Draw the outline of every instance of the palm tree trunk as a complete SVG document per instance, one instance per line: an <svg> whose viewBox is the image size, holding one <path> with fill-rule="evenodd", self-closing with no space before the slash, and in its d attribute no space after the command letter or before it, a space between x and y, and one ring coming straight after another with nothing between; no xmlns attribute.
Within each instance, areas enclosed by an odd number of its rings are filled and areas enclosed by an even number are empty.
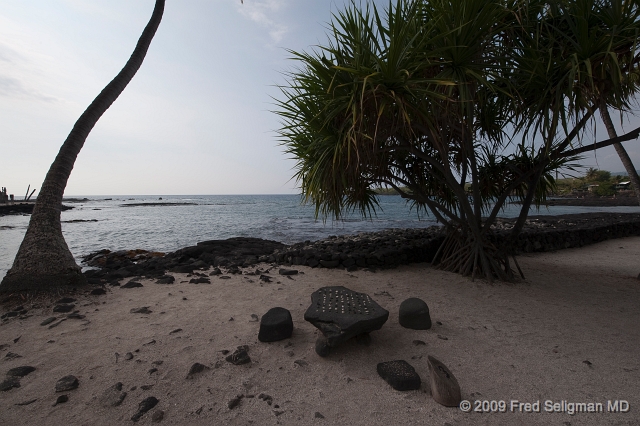
<svg viewBox="0 0 640 426"><path fill-rule="evenodd" d="M47 173L36 202L27 231L11 268L0 285L0 293L29 290L38 290L49 289L64 285L77 285L85 282L81 269L76 263L64 239L61 229L60 216L63 194L76 159L90 132L98 120L118 97L129 83L141 65L162 18L165 0L157 0L150 20L143 32L131 56L121 71L99 94L76 122Z"/></svg>
<svg viewBox="0 0 640 426"><path fill-rule="evenodd" d="M613 145L621 160L629 177L636 196L637 201L640 205L640 178L628 154L620 142ZM613 138L617 137L617 133L613 124L606 105L602 105L600 109L602 119L608 132L609 137Z"/></svg>

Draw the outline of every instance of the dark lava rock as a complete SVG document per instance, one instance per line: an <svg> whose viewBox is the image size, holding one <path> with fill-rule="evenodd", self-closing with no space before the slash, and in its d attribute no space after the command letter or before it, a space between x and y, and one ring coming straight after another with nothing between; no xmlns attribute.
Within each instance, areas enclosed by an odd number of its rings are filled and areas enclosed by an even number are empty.
<svg viewBox="0 0 640 426"><path fill-rule="evenodd" d="M103 288L96 288L90 292L90 295L102 295L106 294L106 290Z"/></svg>
<svg viewBox="0 0 640 426"><path fill-rule="evenodd" d="M330 287L323 287L315 291L311 296L311 304L304 315L304 319L310 322L320 330L326 339L326 346L333 347L355 336L380 329L387 320L390 313L374 301L367 294L355 292L342 286L334 286Z"/></svg>
<svg viewBox="0 0 640 426"><path fill-rule="evenodd" d="M41 326L44 326L49 324L53 322L58 318L54 317L49 317L40 323Z"/></svg>
<svg viewBox="0 0 640 426"><path fill-rule="evenodd" d="M211 284L211 283L210 279L204 277L201 277L197 278L192 278L189 282L193 284Z"/></svg>
<svg viewBox="0 0 640 426"><path fill-rule="evenodd" d="M5 355L5 359L7 360L21 358L22 356L18 354L10 352L9 352Z"/></svg>
<svg viewBox="0 0 640 426"><path fill-rule="evenodd" d="M69 396L67 395L60 395L56 400L56 402L52 405L55 406L59 404L65 403L69 401Z"/></svg>
<svg viewBox="0 0 640 426"><path fill-rule="evenodd" d="M159 401L156 397L151 396L146 398L139 403L139 407L137 412L132 416L131 420L135 422L139 421L139 420L145 413L151 409L156 406Z"/></svg>
<svg viewBox="0 0 640 426"><path fill-rule="evenodd" d="M19 366L21 367L16 367L9 370L6 374L7 376L16 377L23 377L27 375L36 370L36 368L31 366Z"/></svg>
<svg viewBox="0 0 640 426"><path fill-rule="evenodd" d="M264 282L269 283L271 282L272 278L266 275L260 275L259 279Z"/></svg>
<svg viewBox="0 0 640 426"><path fill-rule="evenodd" d="M76 299L68 297L66 297L61 299L56 302L58 304L67 304L71 303L76 302Z"/></svg>
<svg viewBox="0 0 640 426"><path fill-rule="evenodd" d="M133 359L133 354L131 352L127 352L125 355L124 359L126 360L130 360Z"/></svg>
<svg viewBox="0 0 640 426"><path fill-rule="evenodd" d="M217 267L212 270L209 275L212 276L220 275L222 274L222 270L221 272L220 268Z"/></svg>
<svg viewBox="0 0 640 426"><path fill-rule="evenodd" d="M79 382L76 377L72 375L68 375L58 380L55 386L55 391L60 392L69 391L78 388Z"/></svg>
<svg viewBox="0 0 640 426"><path fill-rule="evenodd" d="M106 389L103 393L99 399L100 404L104 407L115 407L120 405L123 401L127 395L128 392L122 391L123 385L120 381L114 385Z"/></svg>
<svg viewBox="0 0 640 426"><path fill-rule="evenodd" d="M294 275L298 274L298 270L288 269L280 269L279 272L280 275Z"/></svg>
<svg viewBox="0 0 640 426"><path fill-rule="evenodd" d="M8 391L14 388L19 388L20 386L20 382L18 377L8 377L2 382L0 382L0 391Z"/></svg>
<svg viewBox="0 0 640 426"><path fill-rule="evenodd" d="M140 283L132 280L121 286L121 288L126 289L142 287L144 286Z"/></svg>
<svg viewBox="0 0 640 426"><path fill-rule="evenodd" d="M153 413L152 418L152 422L157 423L161 422L164 418L164 414L165 414L163 410L157 410Z"/></svg>
<svg viewBox="0 0 640 426"><path fill-rule="evenodd" d="M293 323L291 313L286 308L276 307L270 309L266 314L262 316L260 323L260 327L258 336L258 340L262 342L272 342L282 340L291 337L293 329Z"/></svg>
<svg viewBox="0 0 640 426"><path fill-rule="evenodd" d="M325 417L319 412L315 412L314 416L315 418L324 419Z"/></svg>
<svg viewBox="0 0 640 426"><path fill-rule="evenodd" d="M395 361L390 361L377 364L377 372L383 379L395 389L400 391L415 390L420 388L421 380L415 370L410 364L403 360L397 360Z"/></svg>
<svg viewBox="0 0 640 426"><path fill-rule="evenodd" d="M73 304L58 304L53 308L53 312L65 313L70 312L75 308L75 305Z"/></svg>
<svg viewBox="0 0 640 426"><path fill-rule="evenodd" d="M187 375L187 379L195 378L194 377L194 376L209 369L209 367L200 363L194 363L190 368L188 373Z"/></svg>
<svg viewBox="0 0 640 426"><path fill-rule="evenodd" d="M427 304L422 300L418 298L409 298L402 302L399 309L399 321L400 325L406 328L417 330L427 330L431 328L432 324Z"/></svg>
<svg viewBox="0 0 640 426"><path fill-rule="evenodd" d="M156 281L157 284L172 284L175 282L175 278L173 276L169 275L166 275L162 276L158 279Z"/></svg>
<svg viewBox="0 0 640 426"><path fill-rule="evenodd" d="M232 354L227 356L225 360L235 365L239 365L246 364L252 362L248 354L248 348L245 346L239 346L236 351Z"/></svg>
<svg viewBox="0 0 640 426"><path fill-rule="evenodd" d="M228 404L227 403L229 409L232 409L238 406L241 401L244 397L245 396L241 394L239 395L238 395L229 401Z"/></svg>
<svg viewBox="0 0 640 426"><path fill-rule="evenodd" d="M460 405L461 400L461 392L459 384L457 380L453 374L443 363L431 356L428 356L428 363L430 374L430 383L432 396L435 401L442 405L451 407Z"/></svg>
<svg viewBox="0 0 640 426"><path fill-rule="evenodd" d="M24 406L29 405L37 401L37 398L28 400L18 403L17 403L14 405L20 406Z"/></svg>
<svg viewBox="0 0 640 426"><path fill-rule="evenodd" d="M148 308L150 307L143 307L139 308L133 308L130 310L130 314L131 313L149 314L153 312Z"/></svg>

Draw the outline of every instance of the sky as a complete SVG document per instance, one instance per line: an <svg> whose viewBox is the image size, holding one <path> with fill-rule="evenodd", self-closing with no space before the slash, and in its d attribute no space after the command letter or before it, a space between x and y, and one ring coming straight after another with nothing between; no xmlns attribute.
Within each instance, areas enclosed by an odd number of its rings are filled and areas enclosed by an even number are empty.
<svg viewBox="0 0 640 426"><path fill-rule="evenodd" d="M280 125L273 99L281 96L277 86L286 82L285 73L296 67L287 50L308 51L327 40L326 29L332 13L342 9L346 0L245 0L243 5L239 0L168 0L162 21L140 70L117 100L95 125L76 161L64 195L286 194L299 192L294 177L295 163L284 151L276 132ZM79 116L128 59L153 10L154 0L0 0L0 184L21 199L28 186L38 188L60 147ZM625 170L612 147L590 154L582 164L614 172ZM635 164L640 166L640 141L624 143ZM634 118L623 126L627 131L640 125L640 119ZM598 140L607 139L601 125L595 136ZM382 6L388 2L375 0Z"/></svg>

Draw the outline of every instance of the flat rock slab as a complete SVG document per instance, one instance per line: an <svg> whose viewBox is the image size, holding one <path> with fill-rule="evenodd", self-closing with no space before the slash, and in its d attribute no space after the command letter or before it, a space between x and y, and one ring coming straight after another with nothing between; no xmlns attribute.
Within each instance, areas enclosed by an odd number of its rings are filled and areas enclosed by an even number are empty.
<svg viewBox="0 0 640 426"><path fill-rule="evenodd" d="M353 337L380 329L388 318L389 312L376 303L370 296L364 293L359 293L342 286L331 286L318 289L311 296L311 304L304 315L304 319L310 322L320 330L326 339L326 346L333 347Z"/></svg>
<svg viewBox="0 0 640 426"><path fill-rule="evenodd" d="M420 377L409 363L403 360L394 360L377 364L377 372L385 381L395 389L401 391L415 390L419 389L421 385L421 381Z"/></svg>

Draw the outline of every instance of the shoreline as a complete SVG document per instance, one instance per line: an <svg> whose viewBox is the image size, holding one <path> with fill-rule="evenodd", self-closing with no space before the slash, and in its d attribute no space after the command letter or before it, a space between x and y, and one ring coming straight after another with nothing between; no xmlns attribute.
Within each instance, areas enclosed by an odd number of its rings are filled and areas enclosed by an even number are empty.
<svg viewBox="0 0 640 426"><path fill-rule="evenodd" d="M148 278L161 278L169 272L189 273L211 267L222 267L232 270L261 263L285 266L308 266L314 268L340 268L353 271L363 268L385 269L411 263L430 262L444 238L440 227L395 229L351 235L335 236L313 242L308 241L287 245L279 242L255 238L239 237L222 240L203 241L194 246L185 247L170 253L161 253L135 249L115 251L103 250L83 256L83 266L97 268L84 271L89 283L105 285L127 277L144 276ZM516 254L553 251L589 245L610 239L632 236L640 236L640 213L584 213L578 214L552 216L530 216L517 242ZM502 218L495 223L493 240L498 244L508 236L515 220Z"/></svg>

